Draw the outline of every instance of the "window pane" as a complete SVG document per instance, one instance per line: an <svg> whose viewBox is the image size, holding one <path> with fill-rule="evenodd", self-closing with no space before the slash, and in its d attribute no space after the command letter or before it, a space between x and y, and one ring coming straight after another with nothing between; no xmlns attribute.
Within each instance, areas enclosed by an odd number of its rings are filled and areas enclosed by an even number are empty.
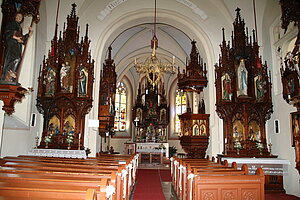
<svg viewBox="0 0 300 200"><path fill-rule="evenodd" d="M119 82L117 86L116 92L115 109L115 121L114 126L116 131L125 131L126 129L126 119L127 111L126 106L127 108L126 93L126 88L122 82Z"/></svg>

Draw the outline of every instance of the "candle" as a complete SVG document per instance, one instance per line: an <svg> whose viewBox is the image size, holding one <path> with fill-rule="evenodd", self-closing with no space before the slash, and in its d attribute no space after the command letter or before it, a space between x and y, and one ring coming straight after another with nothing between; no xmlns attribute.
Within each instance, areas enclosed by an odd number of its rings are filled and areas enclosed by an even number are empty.
<svg viewBox="0 0 300 200"><path fill-rule="evenodd" d="M137 64L137 61L135 57L135 64Z"/></svg>
<svg viewBox="0 0 300 200"><path fill-rule="evenodd" d="M270 137L269 141L270 145L272 143L271 139Z"/></svg>
<svg viewBox="0 0 300 200"><path fill-rule="evenodd" d="M173 56L173 61L172 59L173 66L175 63L175 56Z"/></svg>
<svg viewBox="0 0 300 200"><path fill-rule="evenodd" d="M227 138L225 138L225 144L227 144Z"/></svg>

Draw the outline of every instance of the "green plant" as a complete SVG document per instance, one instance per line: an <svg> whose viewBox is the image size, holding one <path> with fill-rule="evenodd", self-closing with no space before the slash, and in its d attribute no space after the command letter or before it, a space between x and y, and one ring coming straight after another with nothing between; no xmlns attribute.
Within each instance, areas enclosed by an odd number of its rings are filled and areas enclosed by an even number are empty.
<svg viewBox="0 0 300 200"><path fill-rule="evenodd" d="M169 156L170 158L176 154L177 152L177 148L175 146L171 146L170 148L169 146Z"/></svg>

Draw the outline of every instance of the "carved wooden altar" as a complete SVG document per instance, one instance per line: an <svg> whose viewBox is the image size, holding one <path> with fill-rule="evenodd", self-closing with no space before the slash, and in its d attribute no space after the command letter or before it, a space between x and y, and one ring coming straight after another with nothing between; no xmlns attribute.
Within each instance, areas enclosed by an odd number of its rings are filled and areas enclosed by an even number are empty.
<svg viewBox="0 0 300 200"><path fill-rule="evenodd" d="M57 37L57 29L55 32L54 38L51 42L51 49L48 54L48 58L43 60L39 76L39 82L37 102L38 111L44 115L44 121L42 139L39 148L76 149L83 149L84 138L85 116L90 110L92 106L92 97L94 77L94 62L91 58L89 48L90 42L88 38L88 24L86 28L85 36L81 38L80 42L78 23L78 19L75 8L77 4L72 4L72 9L71 13L67 18L67 28L64 27L63 33Z"/></svg>
<svg viewBox="0 0 300 200"><path fill-rule="evenodd" d="M106 134L112 135L114 130L115 105L116 84L117 76L117 75L115 71L115 66L114 61L111 56L111 52L112 48L110 46L108 50L108 57L103 65L103 69L101 70L101 74L99 96L99 109L98 113L99 125L99 134L102 136L106 137L108 135Z"/></svg>
<svg viewBox="0 0 300 200"><path fill-rule="evenodd" d="M194 97L196 93L199 96L202 91L203 93L203 88L207 86L207 82L208 82L206 74L207 74L206 65L203 60L199 55L198 51L196 47L196 41L191 41L192 49L190 55L190 59L188 63L186 63L186 68L182 73L178 72L178 88L183 92L187 92L187 112L179 116L181 128L180 143L189 158L205 158L206 152L209 142L209 114L205 114L204 98L196 100L196 102L199 102L199 105L193 105L195 101ZM199 109L196 110L197 106Z"/></svg>
<svg viewBox="0 0 300 200"><path fill-rule="evenodd" d="M215 66L216 80L215 79L216 93L216 110L220 118L223 119L224 141L224 155L234 157L273 157L269 152L267 146L265 127L265 123L269 119L272 112L271 84L267 71L267 64L262 64L259 55L259 50L254 29L252 37L248 35L248 28L245 32L245 24L240 15L240 9L237 7L235 21L233 22L234 30L231 39L231 44L225 41L225 35L223 27L223 40L221 45L221 56L219 60L219 64Z"/></svg>
<svg viewBox="0 0 300 200"><path fill-rule="evenodd" d="M293 22L298 26L298 33L296 41L293 50L290 52L288 52L284 59L284 66L281 67L281 73L283 89L283 97L286 101L288 103L295 106L297 109L297 113L291 113L292 122L293 144L295 148L296 160L296 168L300 174L300 131L299 127L300 107L300 97L299 82L300 72L299 68L300 50L300 11L299 9L300 5L300 1L294 0L280 0L280 2L282 13L282 18L281 16L282 24L282 28L286 31L290 23Z"/></svg>
<svg viewBox="0 0 300 200"><path fill-rule="evenodd" d="M23 14L23 16L32 16L32 22L38 23L39 19L39 10L40 0L36 0L20 1L14 0L10 1L7 0L3 1L1 6L3 15L2 20L0 36L0 76L2 72L4 61L5 43L4 45L4 32L8 21L14 21L14 18L17 11ZM14 106L15 102L20 102L24 96L28 91L24 88L17 82L9 82L0 80L0 100L2 100L4 104L2 109L7 113L5 114L11 115L14 111Z"/></svg>
<svg viewBox="0 0 300 200"><path fill-rule="evenodd" d="M136 130L134 140L140 142L165 142L167 138L167 133L166 129L169 122L169 108L167 104L165 91L164 86L162 82L153 86L150 82L149 82L147 78L144 86L141 82L139 86L136 102L133 111L133 115L132 121L136 127Z"/></svg>

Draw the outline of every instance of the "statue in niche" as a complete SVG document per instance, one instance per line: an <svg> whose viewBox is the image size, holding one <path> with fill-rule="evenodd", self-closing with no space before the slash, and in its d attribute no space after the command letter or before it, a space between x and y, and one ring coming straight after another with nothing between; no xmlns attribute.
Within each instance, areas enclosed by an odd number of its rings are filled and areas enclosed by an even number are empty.
<svg viewBox="0 0 300 200"><path fill-rule="evenodd" d="M241 59L240 62L238 69L238 96L245 96L249 93L247 93L248 85L247 87L248 77L248 72L245 66L245 62L244 59Z"/></svg>
<svg viewBox="0 0 300 200"><path fill-rule="evenodd" d="M231 81L230 76L229 77L228 73L227 73L223 75L221 79L222 79L222 90L223 88L222 98L223 100L227 100L231 101L232 97Z"/></svg>
<svg viewBox="0 0 300 200"><path fill-rule="evenodd" d="M242 124L241 120L236 120L233 125L233 132L232 136L234 140L235 141L239 141L243 140L244 131L243 122Z"/></svg>
<svg viewBox="0 0 300 200"><path fill-rule="evenodd" d="M200 134L201 136L205 136L206 134L206 128L204 124L203 123L200 127Z"/></svg>
<svg viewBox="0 0 300 200"><path fill-rule="evenodd" d="M19 76L18 71L19 65L22 58L22 45L25 45L28 39L32 32L31 26L30 28L29 26L29 31L27 34L23 35L21 25L24 19L22 13L18 12L15 14L15 18L14 21L12 21L8 22L5 28L4 34L5 44L4 61L3 68L1 76L1 80L4 81L17 83L17 77Z"/></svg>
<svg viewBox="0 0 300 200"><path fill-rule="evenodd" d="M295 83L294 78L289 78L287 82L287 93L288 95L292 95L295 91Z"/></svg>
<svg viewBox="0 0 300 200"><path fill-rule="evenodd" d="M199 128L198 124L195 124L193 128L193 136L198 136L199 134Z"/></svg>
<svg viewBox="0 0 300 200"><path fill-rule="evenodd" d="M139 109L138 107L136 116L141 124L142 120L143 122L143 115L142 117L143 113L143 111L140 107Z"/></svg>
<svg viewBox="0 0 300 200"><path fill-rule="evenodd" d="M258 142L262 141L261 140L260 135L260 131L258 130L259 131L254 131L252 127L249 127L249 132L250 140Z"/></svg>
<svg viewBox="0 0 300 200"><path fill-rule="evenodd" d="M60 75L61 89L64 92L70 92L70 66L68 62L67 61L64 65L63 63L60 71Z"/></svg>
<svg viewBox="0 0 300 200"><path fill-rule="evenodd" d="M205 114L205 103L203 98L202 98L199 103L198 110L198 114Z"/></svg>
<svg viewBox="0 0 300 200"><path fill-rule="evenodd" d="M84 69L83 68L80 72L78 82L78 93L79 97L82 97L86 96L87 92L87 75Z"/></svg>
<svg viewBox="0 0 300 200"><path fill-rule="evenodd" d="M161 109L160 112L160 121L164 123L166 122L166 110L165 109Z"/></svg>
<svg viewBox="0 0 300 200"><path fill-rule="evenodd" d="M264 97L266 91L265 89L266 83L263 79L261 74L260 74L254 79L255 81L255 89L256 99L260 100L261 99Z"/></svg>
<svg viewBox="0 0 300 200"><path fill-rule="evenodd" d="M47 95L49 96L50 94L50 96L54 94L55 82L56 73L55 72L52 67L49 67L48 65L48 70L45 77L44 76L45 92L46 97Z"/></svg>

